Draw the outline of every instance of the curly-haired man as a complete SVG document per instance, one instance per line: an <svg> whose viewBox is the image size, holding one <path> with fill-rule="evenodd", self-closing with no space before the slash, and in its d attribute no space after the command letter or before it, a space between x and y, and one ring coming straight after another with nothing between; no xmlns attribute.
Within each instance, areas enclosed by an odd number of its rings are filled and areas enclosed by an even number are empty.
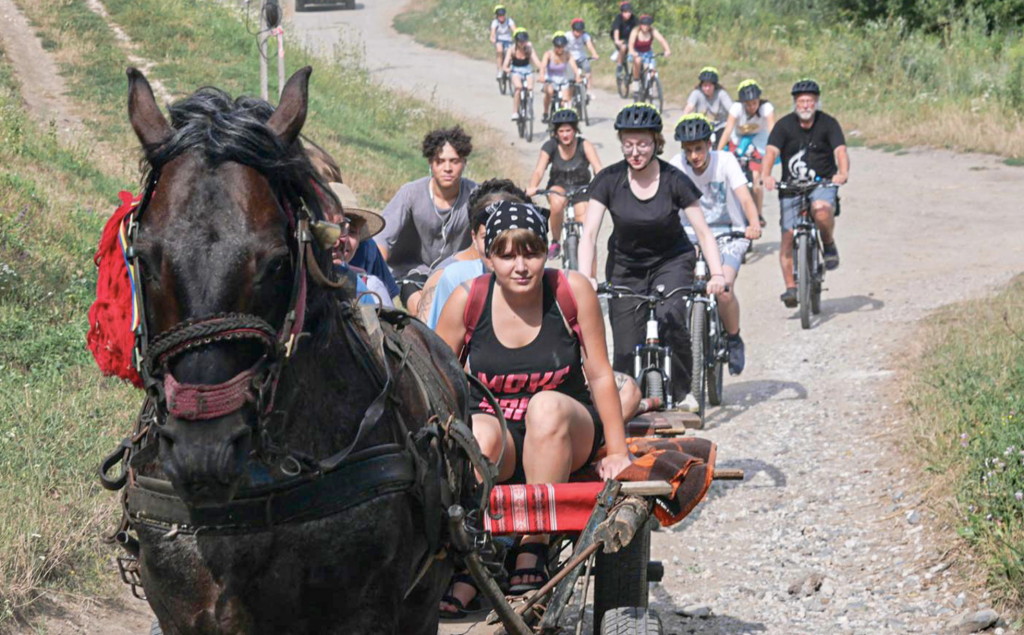
<svg viewBox="0 0 1024 635"><path fill-rule="evenodd" d="M461 177L472 149L472 139L459 126L431 131L423 140L423 155L429 162L431 175L403 185L383 211L386 227L375 239L382 254L397 278L402 279L400 299L411 314L416 314L421 289L430 274L438 265L457 252L470 246L471 238L468 210L470 196L477 187L477 183Z"/></svg>

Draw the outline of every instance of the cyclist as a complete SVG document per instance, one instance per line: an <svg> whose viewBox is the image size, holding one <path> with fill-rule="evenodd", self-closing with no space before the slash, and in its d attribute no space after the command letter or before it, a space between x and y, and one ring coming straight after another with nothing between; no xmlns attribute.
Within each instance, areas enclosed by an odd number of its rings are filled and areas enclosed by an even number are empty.
<svg viewBox="0 0 1024 635"><path fill-rule="evenodd" d="M795 83L791 91L794 102L794 112L781 117L769 136L766 155L761 168L762 178L768 191L775 188L775 179L771 177L770 171L775 159L782 155L782 181L819 179L842 185L848 181L850 162L841 126L833 117L819 110L820 87L814 80L804 79ZM780 297L786 307L797 307L798 298L793 269L793 232L799 212L799 199L780 193L782 237L780 248L780 260L786 291ZM835 270L839 265L839 253L834 239L836 192L835 188L818 188L810 194L812 205L811 213L821 234L824 264L827 270Z"/></svg>
<svg viewBox="0 0 1024 635"><path fill-rule="evenodd" d="M761 98L762 89L754 79L747 79L738 85L738 101L731 106L724 130L718 141L718 150L723 150L730 142L736 155L741 156L747 153L751 145L763 156L766 151L768 137L775 124L775 108L769 101ZM765 224L762 214L763 206L763 190L760 172L760 163L752 160L749 165L752 179L753 197L758 210L761 226Z"/></svg>
<svg viewBox="0 0 1024 635"><path fill-rule="evenodd" d="M728 93L719 82L719 72L715 67L707 66L699 70L698 83L688 97L683 115L696 112L705 115L714 122L717 130L724 125L728 117L730 109L733 105L733 101Z"/></svg>
<svg viewBox="0 0 1024 635"><path fill-rule="evenodd" d="M490 28L490 40L495 47L496 57L497 79L501 79L503 71L503 66L506 50L511 46L513 39L513 33L516 28L515 23L507 14L507 8L503 5L499 4L494 7L494 16Z"/></svg>
<svg viewBox="0 0 1024 635"><path fill-rule="evenodd" d="M541 180L549 165L552 171L546 188L564 193L570 188L588 185L593 175L599 173L603 167L594 145L579 135L579 117L575 110L565 107L555 112L552 118L552 136L542 145L538 160L526 193L530 196L535 196ZM564 212L567 204L573 205L577 220L583 222L589 196L585 193L576 193L569 202L565 196L547 195L551 213L550 220L552 239L548 254L549 260L560 257L560 243ZM592 271L591 276L597 275Z"/></svg>
<svg viewBox="0 0 1024 635"><path fill-rule="evenodd" d="M598 54L594 46L593 39L586 31L586 26L583 18L574 18L571 24L571 31L566 36L568 43L568 49L589 86L591 75L591 59L597 59ZM592 98L588 92L588 100Z"/></svg>
<svg viewBox="0 0 1024 635"><path fill-rule="evenodd" d="M654 53L652 49L654 40L660 44L666 58L672 54L667 41L653 25L653 17L648 14L642 14L639 20L639 27L631 32L628 41L628 49L633 68L633 79L639 81L643 67L653 67L655 63Z"/></svg>
<svg viewBox="0 0 1024 635"><path fill-rule="evenodd" d="M587 278L579 273L546 272L547 232L545 217L531 205L503 201L493 205L486 226L486 251L495 272L480 281L488 289L473 330L468 330L466 322L471 294L460 287L453 292L442 312L437 334L465 361L469 371L490 387L503 410L508 427L504 440L492 407L478 388L471 387L472 430L484 454L496 463L504 442L505 452L498 466L499 482L566 483L572 473L590 463L603 444L607 455L596 464L600 478L613 478L631 464L618 392L606 350L604 323L597 297ZM515 568L510 574L511 591L516 594L540 587L547 579L546 558L548 534L524 537L515 559ZM463 608L476 593L470 584L456 585L442 603L445 616L458 615L453 609ZM577 309L577 326L570 329L558 302L567 293L572 295Z"/></svg>
<svg viewBox="0 0 1024 635"><path fill-rule="evenodd" d="M478 184L462 176L468 158L472 151L472 138L457 126L449 129L439 129L427 133L422 144L423 155L429 162L431 175L403 185L384 209L385 228L375 239L382 255L396 277L408 280L401 287L400 297L406 308L415 315L421 288L432 270L442 261L470 244L470 220L468 216L468 200Z"/></svg>
<svg viewBox="0 0 1024 635"><path fill-rule="evenodd" d="M663 125L660 113L652 104L640 103L624 107L616 117L615 125L625 160L604 168L590 185L590 198L581 240L579 258L581 271L590 272L594 266L597 235L606 210L612 214L613 230L608 242L607 280L614 285L627 287L640 293L651 293L657 285L664 285L666 292L692 285L696 255L678 217L682 209L694 230L711 272L707 291L717 294L725 289L719 249L698 203L702 193L684 173L657 157L664 149ZM673 349L671 374L674 395L686 395L680 407L697 411L697 403L690 391L692 364L685 294L678 294L658 307L658 316L666 341ZM646 313L636 310L641 301L626 299L612 299L609 308L614 344L614 367L621 372L632 373L634 348L644 342Z"/></svg>
<svg viewBox="0 0 1024 635"><path fill-rule="evenodd" d="M505 71L510 73L514 91L512 120L517 121L519 117L518 113L523 86L531 90L534 88L533 67L541 68L541 64L531 43L527 30L521 27L514 30L514 46L507 50L503 67Z"/></svg>
<svg viewBox="0 0 1024 635"><path fill-rule="evenodd" d="M628 57L628 45L632 29L636 27L638 22L637 18L633 13L632 4L627 1L620 3L619 12L613 22L610 33L617 50L612 57L613 62L621 62L628 67L628 63L631 61Z"/></svg>
<svg viewBox="0 0 1024 635"><path fill-rule="evenodd" d="M568 40L563 32L559 31L553 35L552 40L553 49L546 52L541 61L541 78L544 83L544 109L543 122L547 123L549 119L549 111L552 100L557 91L563 104L570 104L572 97L570 87L570 81L581 81L580 71L574 60L567 50ZM568 76L569 71L573 72L572 77Z"/></svg>
<svg viewBox="0 0 1024 635"><path fill-rule="evenodd" d="M703 193L699 201L704 217L717 239L726 285L730 288L716 295L723 325L727 333L726 342L729 355L729 372L735 376L741 373L745 364L744 344L740 334L740 308L735 293L735 284L744 254L752 241L760 238L761 230L756 207L747 186L747 180L735 156L729 152L712 150L710 141L713 131L713 124L706 116L696 113L682 116L675 127L675 139L681 142L682 152L673 157L670 164L682 170ZM731 231L745 230L745 238L735 238L728 236ZM688 236L694 231L684 220Z"/></svg>

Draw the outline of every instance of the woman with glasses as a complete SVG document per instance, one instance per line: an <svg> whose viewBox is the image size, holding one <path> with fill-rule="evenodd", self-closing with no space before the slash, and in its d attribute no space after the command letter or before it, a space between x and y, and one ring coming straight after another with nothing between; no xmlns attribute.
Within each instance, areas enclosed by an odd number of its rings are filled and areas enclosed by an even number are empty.
<svg viewBox="0 0 1024 635"><path fill-rule="evenodd" d="M385 219L376 212L361 208L353 191L347 185L331 181L330 186L345 212L339 213L330 205L328 213L328 220L339 225L340 231L332 250L333 265L340 269L350 268L357 276L357 292L365 294L360 297L360 302L370 304L382 303L385 307L394 308L393 300L384 282L377 277L350 264L355 256L361 242L381 232L385 226Z"/></svg>
<svg viewBox="0 0 1024 635"><path fill-rule="evenodd" d="M608 258L605 270L607 282L626 287L642 294L649 294L660 284L666 292L692 285L696 254L680 221L681 209L695 232L711 273L707 292L714 294L724 291L724 278L718 246L698 203L702 194L683 172L656 157L664 149L663 124L659 110L651 104L639 103L622 108L615 120L624 160L607 167L596 176L589 189L590 197L579 252L580 271L589 273L594 265L597 235L606 211L611 213L613 228L608 244ZM692 366L685 293L679 293L658 307L659 328L664 340L673 349L672 370L672 388L681 408L696 412L697 404L690 392ZM638 309L640 301L632 299L612 299L609 304L609 314L614 340L613 368L620 372L632 374L634 348L644 342L646 313Z"/></svg>

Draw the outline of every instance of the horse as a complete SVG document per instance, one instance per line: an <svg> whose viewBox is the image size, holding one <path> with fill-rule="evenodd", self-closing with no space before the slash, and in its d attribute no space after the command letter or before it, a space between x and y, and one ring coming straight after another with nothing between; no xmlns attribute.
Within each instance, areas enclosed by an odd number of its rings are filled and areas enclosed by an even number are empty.
<svg viewBox="0 0 1024 635"><path fill-rule="evenodd" d="M143 316L135 337L148 401L137 424L124 502L126 517L121 542L133 548L146 597L165 635L436 634L439 602L452 573L451 558L444 558L444 506L473 473L445 458L443 432L452 420L465 421L469 387L460 365L442 341L422 324L401 314L358 306L353 277L331 273L324 206L338 203L310 165L300 139L308 108L309 66L289 78L277 107L207 86L170 105L164 116L142 71L128 69L128 118L140 142L145 189L128 232L127 258L138 267L133 292Z"/></svg>

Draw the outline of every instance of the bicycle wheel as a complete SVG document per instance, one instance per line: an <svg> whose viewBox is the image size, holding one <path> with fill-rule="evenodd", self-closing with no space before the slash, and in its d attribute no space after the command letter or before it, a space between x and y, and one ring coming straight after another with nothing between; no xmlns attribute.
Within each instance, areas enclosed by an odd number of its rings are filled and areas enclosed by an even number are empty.
<svg viewBox="0 0 1024 635"><path fill-rule="evenodd" d="M580 102L579 115L581 120L585 125L589 126L590 122L588 108L588 96L586 86L582 86L580 90Z"/></svg>
<svg viewBox="0 0 1024 635"><path fill-rule="evenodd" d="M505 95L507 91L507 81L508 83L507 75L503 73L501 77L498 80L499 91L501 95Z"/></svg>
<svg viewBox="0 0 1024 635"><path fill-rule="evenodd" d="M712 357L707 372L707 394L708 403L713 406L718 406L722 404L724 369L724 329L717 308L712 310L711 323L716 325L715 334L712 338L709 330L709 341L707 346L708 354Z"/></svg>
<svg viewBox="0 0 1024 635"><path fill-rule="evenodd" d="M616 82L619 95L623 98L629 98L629 83L627 71L625 65L620 63L616 68Z"/></svg>
<svg viewBox="0 0 1024 635"><path fill-rule="evenodd" d="M534 110L533 97L532 92L529 94L526 109L526 133L525 140L528 142L532 142L534 129Z"/></svg>
<svg viewBox="0 0 1024 635"><path fill-rule="evenodd" d="M822 287L824 276L823 266L821 261L818 256L818 252L815 248L814 255L814 266L812 269L813 282L811 292L811 312L815 315L819 315L821 309L820 304Z"/></svg>
<svg viewBox="0 0 1024 635"><path fill-rule="evenodd" d="M579 235L573 232L567 234L562 246L563 269L568 270L578 271L579 267L578 262L578 255Z"/></svg>
<svg viewBox="0 0 1024 635"><path fill-rule="evenodd" d="M644 396L648 399L657 399L664 404L664 384L662 374L656 370L650 370L645 373L643 380L644 388Z"/></svg>
<svg viewBox="0 0 1024 635"><path fill-rule="evenodd" d="M802 328L809 329L811 325L811 290L813 282L810 270L810 259L812 255L810 247L810 235L802 232L797 238L796 256L797 260L797 278L799 311Z"/></svg>
<svg viewBox="0 0 1024 635"><path fill-rule="evenodd" d="M646 101L653 103L658 107L659 112L663 111L663 91L659 78L655 76L650 83L648 90L648 98Z"/></svg>
<svg viewBox="0 0 1024 635"><path fill-rule="evenodd" d="M707 379L707 369L705 345L707 338L707 328L705 308L703 303L696 302L691 306L690 327L690 333L692 357L692 365L691 392L697 401L699 421L698 429L703 429L704 425Z"/></svg>
<svg viewBox="0 0 1024 635"><path fill-rule="evenodd" d="M525 112L525 108L521 102L518 112L517 126L518 134L520 138L525 138L526 121Z"/></svg>

